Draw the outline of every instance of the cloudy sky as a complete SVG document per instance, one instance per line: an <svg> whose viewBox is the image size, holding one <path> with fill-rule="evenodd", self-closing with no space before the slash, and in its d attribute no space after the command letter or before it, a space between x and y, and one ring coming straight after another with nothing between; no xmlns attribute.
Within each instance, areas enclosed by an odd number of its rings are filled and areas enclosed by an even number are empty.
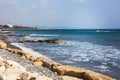
<svg viewBox="0 0 120 80"><path fill-rule="evenodd" d="M32 26L44 26L44 28L120 28L120 0L0 0L0 24L6 24L10 23L15 25Z"/></svg>

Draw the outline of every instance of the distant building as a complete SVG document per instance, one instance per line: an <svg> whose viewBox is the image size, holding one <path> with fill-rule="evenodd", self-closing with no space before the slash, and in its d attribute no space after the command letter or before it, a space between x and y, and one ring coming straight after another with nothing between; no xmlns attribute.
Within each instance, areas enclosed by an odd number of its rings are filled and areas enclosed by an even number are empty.
<svg viewBox="0 0 120 80"><path fill-rule="evenodd" d="M7 24L8 28L12 28L15 27L11 24Z"/></svg>

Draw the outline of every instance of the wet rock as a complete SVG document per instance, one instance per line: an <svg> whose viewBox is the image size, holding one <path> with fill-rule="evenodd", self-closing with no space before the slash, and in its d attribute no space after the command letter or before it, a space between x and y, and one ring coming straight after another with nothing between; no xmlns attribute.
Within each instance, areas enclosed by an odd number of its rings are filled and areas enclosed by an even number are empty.
<svg viewBox="0 0 120 80"><path fill-rule="evenodd" d="M27 42L32 43L48 43L61 44L65 44L66 42L62 40L54 39L52 40L22 40L18 42L21 43L29 43Z"/></svg>
<svg viewBox="0 0 120 80"><path fill-rule="evenodd" d="M65 44L65 41L56 39L55 38L52 42L52 43L61 44Z"/></svg>

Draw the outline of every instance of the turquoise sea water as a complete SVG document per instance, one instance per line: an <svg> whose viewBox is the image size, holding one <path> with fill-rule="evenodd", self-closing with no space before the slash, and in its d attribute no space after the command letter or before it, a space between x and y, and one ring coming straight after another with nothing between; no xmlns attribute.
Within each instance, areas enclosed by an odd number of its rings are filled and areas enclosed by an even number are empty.
<svg viewBox="0 0 120 80"><path fill-rule="evenodd" d="M9 37L9 39L12 43L16 43L16 45L23 46L33 49L35 51L39 52L39 53L49 57L54 60L60 63L67 65L71 65L77 67L81 67L99 72L115 78L118 80L120 80L120 30L118 29L99 29L86 29L88 30L80 29L59 29L61 30L56 29L50 30L30 30L24 31L26 30L18 31L13 31L16 35L19 34L30 34L30 36L26 37L18 37L16 36L14 40L13 37ZM24 39L28 40L39 39L59 39L67 41L65 42L67 43L63 45L55 44L45 44L37 43L33 43L17 44L18 40L24 40Z"/></svg>

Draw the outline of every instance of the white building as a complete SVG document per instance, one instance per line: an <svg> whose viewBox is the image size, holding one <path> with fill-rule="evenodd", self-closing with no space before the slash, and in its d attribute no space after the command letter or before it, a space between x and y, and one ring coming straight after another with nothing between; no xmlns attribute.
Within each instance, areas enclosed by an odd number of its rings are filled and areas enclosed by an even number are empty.
<svg viewBox="0 0 120 80"><path fill-rule="evenodd" d="M7 25L9 28L13 28L13 25L11 24L7 24Z"/></svg>

